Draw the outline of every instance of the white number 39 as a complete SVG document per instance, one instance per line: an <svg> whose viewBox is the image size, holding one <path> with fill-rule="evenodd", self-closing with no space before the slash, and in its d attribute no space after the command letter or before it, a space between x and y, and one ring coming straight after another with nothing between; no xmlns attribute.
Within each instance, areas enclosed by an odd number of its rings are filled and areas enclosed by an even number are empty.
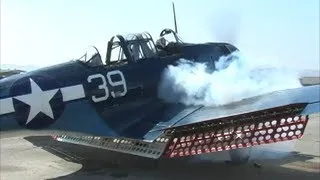
<svg viewBox="0 0 320 180"><path fill-rule="evenodd" d="M116 90L111 91L111 96L115 98L125 96L127 92L127 87L126 82L124 76L122 72L118 70L114 70L107 73L107 75L108 83L113 87L121 86L123 90L119 91L114 91ZM109 97L109 91L106 80L105 76L104 76L101 74L95 74L94 75L90 75L87 79L88 83L91 83L93 79L101 79L101 83L98 87L98 89L103 90L104 90L104 94L101 94L101 97L98 97L94 95L92 95L92 100L97 103L98 102L104 101L108 99ZM116 81L112 80L112 76L114 76L116 75L120 76L120 80L118 81Z"/></svg>

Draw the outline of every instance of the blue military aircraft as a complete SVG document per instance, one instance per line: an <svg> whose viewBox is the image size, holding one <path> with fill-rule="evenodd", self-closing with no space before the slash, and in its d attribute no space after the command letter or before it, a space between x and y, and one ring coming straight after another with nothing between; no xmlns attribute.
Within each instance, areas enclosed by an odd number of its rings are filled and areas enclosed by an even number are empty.
<svg viewBox="0 0 320 180"><path fill-rule="evenodd" d="M44 129L55 130L52 137L58 141L94 147L156 159L161 158L172 158L196 155L221 151L229 151L232 161L247 161L250 155L250 147L258 145L302 138L310 113L319 112L319 106L320 98L318 85L280 91L270 93L221 106L199 106L165 102L158 98L157 93L162 72L168 65L175 64L180 58L191 59L196 62L213 62L218 60L220 56L226 55L239 50L230 43L210 43L196 44L183 42L178 36L176 30L164 29L160 34L160 38L155 44L152 37L147 33L134 34L126 37L121 35L113 36L108 43L106 57L103 61L98 50L89 58L87 53L81 58L60 64L0 79L0 115L1 131L20 129L40 130ZM166 37L171 35L173 40L169 41Z"/></svg>

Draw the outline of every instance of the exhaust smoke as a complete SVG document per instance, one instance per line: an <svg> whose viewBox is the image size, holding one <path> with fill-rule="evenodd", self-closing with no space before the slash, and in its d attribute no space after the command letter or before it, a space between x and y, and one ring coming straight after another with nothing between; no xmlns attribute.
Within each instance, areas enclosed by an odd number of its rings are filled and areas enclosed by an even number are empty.
<svg viewBox="0 0 320 180"><path fill-rule="evenodd" d="M159 86L158 96L166 102L173 103L182 103L186 105L191 105L218 106L238 101L255 96L274 91L301 87L299 80L299 74L288 69L270 64L261 64L261 61L256 61L245 58L239 51L237 51L229 55L220 57L219 60L214 62L215 69L207 64L185 59L180 59L176 65L169 65L164 71L162 75L162 79Z"/></svg>

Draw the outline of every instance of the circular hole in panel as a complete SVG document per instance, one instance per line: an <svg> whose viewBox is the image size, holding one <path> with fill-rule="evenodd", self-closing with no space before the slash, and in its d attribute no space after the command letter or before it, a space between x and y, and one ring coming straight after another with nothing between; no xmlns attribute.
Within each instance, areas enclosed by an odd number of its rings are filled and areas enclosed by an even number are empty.
<svg viewBox="0 0 320 180"><path fill-rule="evenodd" d="M173 142L177 142L177 140L179 139L175 138L174 137Z"/></svg>
<svg viewBox="0 0 320 180"><path fill-rule="evenodd" d="M259 134L259 132L257 130L254 134L254 136L258 136Z"/></svg>
<svg viewBox="0 0 320 180"><path fill-rule="evenodd" d="M256 136L255 138L254 136L251 141L254 142L258 141L257 140Z"/></svg>
<svg viewBox="0 0 320 180"><path fill-rule="evenodd" d="M229 130L228 129L224 129L223 133L225 134L229 133Z"/></svg>
<svg viewBox="0 0 320 180"><path fill-rule="evenodd" d="M217 145L217 147L221 147L222 145L222 143L220 141Z"/></svg>
<svg viewBox="0 0 320 180"><path fill-rule="evenodd" d="M269 136L268 134L265 138L266 140L270 140L271 138L270 134Z"/></svg>
<svg viewBox="0 0 320 180"><path fill-rule="evenodd" d="M280 121L281 124L284 124L286 120L287 119L282 118Z"/></svg>
<svg viewBox="0 0 320 180"><path fill-rule="evenodd" d="M198 151L199 150L203 149L202 148L201 144L200 146L197 146Z"/></svg>
<svg viewBox="0 0 320 180"><path fill-rule="evenodd" d="M290 131L288 134L289 138L290 137L294 135L293 131Z"/></svg>
<svg viewBox="0 0 320 180"><path fill-rule="evenodd" d="M265 123L266 128L267 127L270 126L270 122L268 121L266 122Z"/></svg>
<svg viewBox="0 0 320 180"><path fill-rule="evenodd" d="M223 145L224 147L228 145L228 142L224 142Z"/></svg>
<svg viewBox="0 0 320 180"><path fill-rule="evenodd" d="M215 143L218 142L218 138L214 138L213 142Z"/></svg>
<svg viewBox="0 0 320 180"><path fill-rule="evenodd" d="M214 132L210 132L210 137L213 137L215 133Z"/></svg>
<svg viewBox="0 0 320 180"><path fill-rule="evenodd" d="M237 131L241 131L242 130L242 126L238 126L240 127L237 127Z"/></svg>
<svg viewBox="0 0 320 180"><path fill-rule="evenodd" d="M204 135L206 139L209 135L209 134L207 131Z"/></svg>
<svg viewBox="0 0 320 180"><path fill-rule="evenodd" d="M192 140L193 140L197 137L196 136L194 133L192 136Z"/></svg>
<svg viewBox="0 0 320 180"><path fill-rule="evenodd" d="M252 131L255 127L255 125L253 124L252 125L251 123L250 128Z"/></svg>
<svg viewBox="0 0 320 180"><path fill-rule="evenodd" d="M273 133L273 129L269 129L267 130L268 134L269 134Z"/></svg>
<svg viewBox="0 0 320 180"><path fill-rule="evenodd" d="M237 144L241 144L242 142L241 138L240 140L239 138L237 141Z"/></svg>
<svg viewBox="0 0 320 180"><path fill-rule="evenodd" d="M235 140L234 140L230 142L230 145L234 145L235 144Z"/></svg>
<svg viewBox="0 0 320 180"><path fill-rule="evenodd" d="M291 125L290 128L291 130L295 130L296 129L296 125Z"/></svg>
<svg viewBox="0 0 320 180"><path fill-rule="evenodd" d="M248 143L249 142L249 138L248 140L247 138L243 140L244 143Z"/></svg>
<svg viewBox="0 0 320 180"><path fill-rule="evenodd" d="M219 142L220 141L223 141L225 139L223 138L225 137L222 136L218 137Z"/></svg>
<svg viewBox="0 0 320 180"><path fill-rule="evenodd" d="M261 141L263 141L264 137L263 136L259 136L258 140Z"/></svg>
<svg viewBox="0 0 320 180"><path fill-rule="evenodd" d="M278 129L275 131L280 132L282 131L282 128L278 127L280 128L276 128Z"/></svg>
<svg viewBox="0 0 320 180"><path fill-rule="evenodd" d="M278 139L280 136L278 133L274 135L274 138Z"/></svg>
<svg viewBox="0 0 320 180"><path fill-rule="evenodd" d="M261 129L260 134L265 135L266 134L266 130L262 130Z"/></svg>
<svg viewBox="0 0 320 180"><path fill-rule="evenodd" d="M287 133L283 132L281 135L282 139L283 138L287 136Z"/></svg>
<svg viewBox="0 0 320 180"><path fill-rule="evenodd" d="M303 128L303 124L298 124L297 127L298 129L302 129Z"/></svg>
<svg viewBox="0 0 320 180"><path fill-rule="evenodd" d="M246 137L251 137L252 133L251 132L247 132L246 135Z"/></svg>
<svg viewBox="0 0 320 180"><path fill-rule="evenodd" d="M258 129L259 128L263 127L263 123L259 123L258 125Z"/></svg>
<svg viewBox="0 0 320 180"><path fill-rule="evenodd" d="M295 132L295 136L296 134L297 136L301 134L301 132L302 131L298 130Z"/></svg>
<svg viewBox="0 0 320 180"><path fill-rule="evenodd" d="M221 134L222 132L222 130L218 130L217 133L217 134Z"/></svg>
<svg viewBox="0 0 320 180"><path fill-rule="evenodd" d="M271 123L272 126L275 126L277 123L276 119L275 121L274 119Z"/></svg>
<svg viewBox="0 0 320 180"><path fill-rule="evenodd" d="M228 135L226 136L225 137L226 140L230 140L231 138L232 137Z"/></svg>
<svg viewBox="0 0 320 180"><path fill-rule="evenodd" d="M285 131L288 131L289 129L289 127L287 126L285 126L281 128Z"/></svg>
<svg viewBox="0 0 320 180"><path fill-rule="evenodd" d="M292 119L294 118L290 117L288 119L287 117L287 122L290 123L294 120Z"/></svg>
<svg viewBox="0 0 320 180"><path fill-rule="evenodd" d="M244 130L248 130L249 128L249 126L247 124L245 127L244 125Z"/></svg>
<svg viewBox="0 0 320 180"><path fill-rule="evenodd" d="M241 139L242 137L242 140L245 136L245 134L243 132L240 136Z"/></svg>
<svg viewBox="0 0 320 180"><path fill-rule="evenodd" d="M295 116L293 120L296 122L297 121L300 119L299 116Z"/></svg>

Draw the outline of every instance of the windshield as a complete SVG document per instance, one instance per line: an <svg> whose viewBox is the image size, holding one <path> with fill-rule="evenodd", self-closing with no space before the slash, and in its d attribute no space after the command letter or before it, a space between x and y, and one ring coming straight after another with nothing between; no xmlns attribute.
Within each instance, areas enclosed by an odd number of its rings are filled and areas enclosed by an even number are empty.
<svg viewBox="0 0 320 180"><path fill-rule="evenodd" d="M79 58L77 60L81 61L92 67L97 66L103 65L103 61L102 60L99 52L97 48L93 46L92 46L88 48L87 49L86 53Z"/></svg>
<svg viewBox="0 0 320 180"><path fill-rule="evenodd" d="M173 30L169 29L164 29L160 34L160 38L164 38L166 40L166 44L173 42L174 43L183 43L183 41L181 39Z"/></svg>
<svg viewBox="0 0 320 180"><path fill-rule="evenodd" d="M85 62L87 62L91 59L96 55L99 54L99 53L96 47L92 46L91 46L87 48L85 52L81 57L76 60L79 60Z"/></svg>

